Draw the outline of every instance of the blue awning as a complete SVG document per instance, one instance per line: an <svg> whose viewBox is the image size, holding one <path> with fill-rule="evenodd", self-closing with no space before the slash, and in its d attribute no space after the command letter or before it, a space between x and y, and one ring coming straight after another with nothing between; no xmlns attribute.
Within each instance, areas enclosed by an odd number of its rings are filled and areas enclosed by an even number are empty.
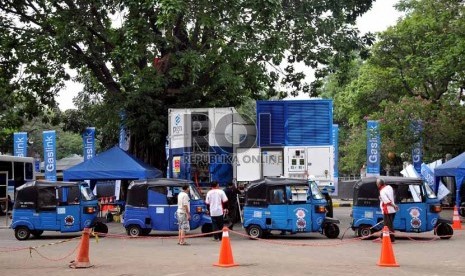
<svg viewBox="0 0 465 276"><path fill-rule="evenodd" d="M88 180L112 180L135 179L149 179L162 177L162 171L156 168L152 167L116 146L108 150L99 154L91 159L69 168L63 171L63 178L65 181Z"/></svg>

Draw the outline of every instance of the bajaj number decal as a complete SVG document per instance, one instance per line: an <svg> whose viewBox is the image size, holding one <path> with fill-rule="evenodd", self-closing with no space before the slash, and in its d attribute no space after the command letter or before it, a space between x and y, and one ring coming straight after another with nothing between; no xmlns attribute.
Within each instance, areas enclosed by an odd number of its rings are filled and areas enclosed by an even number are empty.
<svg viewBox="0 0 465 276"><path fill-rule="evenodd" d="M75 220L73 216L69 215L66 218L65 216L64 222L65 220L65 225L69 226L73 225Z"/></svg>
<svg viewBox="0 0 465 276"><path fill-rule="evenodd" d="M412 218L410 222L412 228L417 229L421 227L422 222L420 218L421 210L418 208L414 207L409 209L409 213Z"/></svg>
<svg viewBox="0 0 465 276"><path fill-rule="evenodd" d="M299 208L294 210L297 218L296 222L297 230L298 231L305 231L306 229L306 222L304 218L305 218L306 214L306 210L301 208Z"/></svg>

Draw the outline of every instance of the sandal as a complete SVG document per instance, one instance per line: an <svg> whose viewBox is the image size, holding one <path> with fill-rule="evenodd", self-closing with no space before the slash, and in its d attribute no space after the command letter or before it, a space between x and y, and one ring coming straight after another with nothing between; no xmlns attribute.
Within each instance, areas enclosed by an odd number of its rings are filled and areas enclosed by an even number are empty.
<svg viewBox="0 0 465 276"><path fill-rule="evenodd" d="M190 244L186 242L182 242L184 243L178 243L178 245L189 246Z"/></svg>

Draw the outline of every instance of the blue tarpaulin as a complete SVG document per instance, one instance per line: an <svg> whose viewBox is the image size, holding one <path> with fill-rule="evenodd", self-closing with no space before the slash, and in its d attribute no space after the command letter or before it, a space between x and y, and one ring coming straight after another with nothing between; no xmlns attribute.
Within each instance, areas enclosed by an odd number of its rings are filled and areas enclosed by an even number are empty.
<svg viewBox="0 0 465 276"><path fill-rule="evenodd" d="M451 177L455 177L456 189L456 202L459 207L460 203L460 197L459 192L463 184L464 186L465 172L465 152L461 154L439 166L435 168L434 173L436 180L436 189L438 186L440 177L444 177L447 176Z"/></svg>
<svg viewBox="0 0 465 276"><path fill-rule="evenodd" d="M63 171L63 178L65 181L88 180L112 180L135 179L146 179L162 177L162 172L159 170L144 163L128 153L116 146L108 150L99 154L93 158L69 168Z"/></svg>

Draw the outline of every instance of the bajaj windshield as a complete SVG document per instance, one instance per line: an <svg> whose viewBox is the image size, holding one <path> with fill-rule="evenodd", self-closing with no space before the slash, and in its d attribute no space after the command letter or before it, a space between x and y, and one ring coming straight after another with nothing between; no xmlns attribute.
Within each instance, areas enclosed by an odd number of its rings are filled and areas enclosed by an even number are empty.
<svg viewBox="0 0 465 276"><path fill-rule="evenodd" d="M196 186L192 185L190 185L190 198L193 200L200 200L202 198L199 191L198 190Z"/></svg>
<svg viewBox="0 0 465 276"><path fill-rule="evenodd" d="M82 186L80 187L82 198L83 200L87 201L96 199L96 198L92 191L88 186Z"/></svg>

